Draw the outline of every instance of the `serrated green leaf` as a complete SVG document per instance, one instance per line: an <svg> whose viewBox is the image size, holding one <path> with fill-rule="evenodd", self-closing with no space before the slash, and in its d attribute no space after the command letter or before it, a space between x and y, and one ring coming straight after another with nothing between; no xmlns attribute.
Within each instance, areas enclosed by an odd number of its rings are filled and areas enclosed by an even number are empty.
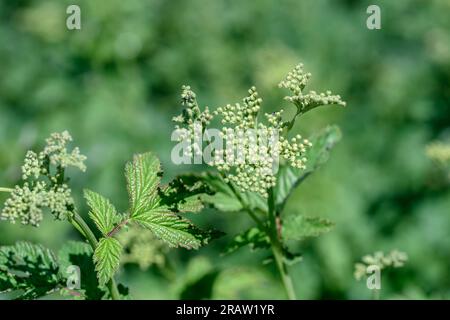
<svg viewBox="0 0 450 320"><path fill-rule="evenodd" d="M125 171L130 202L130 216L133 217L139 215L156 207L160 199L159 199L157 190L160 180L159 174L161 169L159 159L151 153L144 153L135 155L132 162L127 163Z"/></svg>
<svg viewBox="0 0 450 320"><path fill-rule="evenodd" d="M58 252L58 260L61 274L65 279L68 276L67 271L69 266L74 265L80 267L80 283L84 298L88 300L99 300L103 298L107 292L106 288L101 288L97 278L93 261L93 251L90 245L86 243L78 241L68 241Z"/></svg>
<svg viewBox="0 0 450 320"><path fill-rule="evenodd" d="M84 192L84 196L87 201L88 206L90 207L89 216L94 222L101 233L105 236L113 229L115 220L117 219L117 213L115 207L111 204L109 200L99 194L92 191L86 189Z"/></svg>
<svg viewBox="0 0 450 320"><path fill-rule="evenodd" d="M40 245L36 245L28 242L19 242L12 246L4 246L0 247L0 292L5 292L20 291L21 293L18 299L36 299L46 295L56 288L57 288L61 281L58 264L55 256L52 251Z"/></svg>
<svg viewBox="0 0 450 320"><path fill-rule="evenodd" d="M159 212L160 213L144 214L140 215L133 218L139 225L152 231L157 237L165 242L172 247L183 247L189 249L197 249L201 246L209 242L216 235L212 232L205 232L197 228L189 220L184 219L173 213Z"/></svg>
<svg viewBox="0 0 450 320"><path fill-rule="evenodd" d="M282 211L283 208L288 198L298 185L310 174L317 169L328 160L330 151L341 138L341 132L337 126L330 126L321 131L320 133L312 137L310 140L312 142L313 146L307 150L305 157L307 158L306 169L299 169L286 165L280 166L277 176L277 183L274 189L275 198L278 211Z"/></svg>
<svg viewBox="0 0 450 320"><path fill-rule="evenodd" d="M300 215L291 214L283 219L282 226L282 238L285 240L301 240L308 237L316 237L320 235L330 231L334 225L334 223L327 219L316 217L311 217Z"/></svg>
<svg viewBox="0 0 450 320"><path fill-rule="evenodd" d="M117 239L110 237L105 238L101 238L94 252L94 256L95 270L96 270L100 285L104 285L112 278L114 274L117 270L119 266L122 247Z"/></svg>
<svg viewBox="0 0 450 320"><path fill-rule="evenodd" d="M249 245L252 250L259 249L266 249L270 248L270 241L268 236L265 231L261 230L256 227L254 227L249 229L242 233L238 234L226 248L225 251L226 254L231 253L247 245Z"/></svg>

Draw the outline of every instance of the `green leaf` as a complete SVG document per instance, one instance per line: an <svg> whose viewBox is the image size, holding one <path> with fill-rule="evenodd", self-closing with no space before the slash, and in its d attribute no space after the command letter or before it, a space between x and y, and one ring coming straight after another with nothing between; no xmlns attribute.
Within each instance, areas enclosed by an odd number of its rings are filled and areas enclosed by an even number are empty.
<svg viewBox="0 0 450 320"><path fill-rule="evenodd" d="M161 187L159 194L160 198L161 198L160 205L166 207L173 212L199 212L204 207L200 197L205 194L212 194L212 190L205 184L201 181L190 175L182 175L171 181L167 186Z"/></svg>
<svg viewBox="0 0 450 320"><path fill-rule="evenodd" d="M84 192L84 196L87 201L88 206L90 207L89 216L94 222L101 233L105 236L113 229L115 220L117 219L117 213L115 208L110 202L110 201L97 193L86 189Z"/></svg>
<svg viewBox="0 0 450 320"><path fill-rule="evenodd" d="M130 213L131 217L139 215L152 209L158 205L159 199L157 189L159 185L160 179L159 175L161 168L158 158L151 153L144 153L135 155L132 162L127 163L125 171L130 202Z"/></svg>
<svg viewBox="0 0 450 320"><path fill-rule="evenodd" d="M196 212L201 210L203 206L200 199L201 194L206 191L205 185L189 177L183 177L176 179L166 186L160 186L160 179L161 171L160 164L157 158L147 152L146 154L136 155L132 163L128 163L126 167L126 174L131 207L130 212L130 219L143 227L152 231L157 237L173 247L184 247L189 249L193 248L196 249L205 244L211 239L218 236L220 233L214 231L208 232L203 231L194 226L189 220L180 217L176 213L191 212Z"/></svg>
<svg viewBox="0 0 450 320"><path fill-rule="evenodd" d="M103 298L107 292L106 288L101 288L98 282L93 261L93 252L91 246L85 243L78 241L68 241L58 252L58 261L63 278L67 278L68 274L66 274L69 266L74 265L80 267L80 283L84 298L88 300L99 300Z"/></svg>
<svg viewBox="0 0 450 320"><path fill-rule="evenodd" d="M323 130L317 135L313 136L310 140L312 142L313 146L307 150L305 157L307 158L306 169L304 170L296 168L286 165L280 166L277 176L277 184L274 190L275 198L278 211L282 211L283 208L288 198L298 185L310 174L317 169L328 160L331 150L341 138L341 132L337 126L329 126Z"/></svg>
<svg viewBox="0 0 450 320"><path fill-rule="evenodd" d="M217 237L220 234L213 232L205 232L197 228L189 221L180 217L177 214L161 212L162 213L144 214L140 215L133 218L138 224L152 231L158 238L164 240L170 247L183 247L189 249L197 249L201 246L208 243L213 238Z"/></svg>
<svg viewBox="0 0 450 320"><path fill-rule="evenodd" d="M311 217L300 215L291 214L282 220L282 236L284 240L301 240L308 237L316 237L320 235L330 231L334 225L334 223L327 219L316 217Z"/></svg>
<svg viewBox="0 0 450 320"><path fill-rule="evenodd" d="M4 246L0 247L0 292L6 292L19 291L22 293L16 298L21 299L36 299L46 295L58 287L61 281L58 264L54 254L48 249L40 245L36 245L28 242L19 242L12 246Z"/></svg>
<svg viewBox="0 0 450 320"><path fill-rule="evenodd" d="M231 253L247 245L249 245L252 250L259 249L266 249L270 248L270 241L268 236L265 231L261 230L256 227L254 227L236 236L230 244L226 247L225 252L226 254Z"/></svg>
<svg viewBox="0 0 450 320"><path fill-rule="evenodd" d="M95 250L94 254L95 270L96 270L100 285L105 285L113 276L119 266L122 247L118 240L111 237L101 238Z"/></svg>

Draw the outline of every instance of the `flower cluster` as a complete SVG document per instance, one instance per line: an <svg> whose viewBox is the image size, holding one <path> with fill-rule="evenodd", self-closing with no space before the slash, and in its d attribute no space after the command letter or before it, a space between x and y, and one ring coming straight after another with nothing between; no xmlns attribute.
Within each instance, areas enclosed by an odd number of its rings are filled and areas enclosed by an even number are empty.
<svg viewBox="0 0 450 320"><path fill-rule="evenodd" d="M53 166L61 166L62 168L66 168L70 166L75 167L79 169L84 172L86 169L84 162L87 158L85 156L80 154L80 151L78 147L76 147L70 152L68 152L66 147L67 143L72 142L72 138L70 134L66 131L60 133L53 133L46 141L47 145L46 146L39 156L40 160L44 160L47 156Z"/></svg>
<svg viewBox="0 0 450 320"><path fill-rule="evenodd" d="M394 250L386 255L382 252L377 252L372 255L367 255L362 258L362 262L355 264L354 277L358 280L364 277L367 273L367 267L372 265L379 266L380 270L387 267L391 267L398 268L403 267L408 258L407 254L398 250Z"/></svg>
<svg viewBox="0 0 450 320"><path fill-rule="evenodd" d="M307 148L312 147L312 143L307 139L302 139L301 135L297 135L289 141L283 137L280 138L280 148L282 157L289 162L292 167L300 169L306 169L307 158L303 156L307 150Z"/></svg>
<svg viewBox="0 0 450 320"><path fill-rule="evenodd" d="M274 173L276 167L278 163L278 150L276 150L279 146L278 138L279 128L266 127L264 124L259 124L258 129L246 133L241 130L236 133L232 128L223 128L222 131L226 143L226 147L225 151L221 149L215 151L214 160L211 165L215 166L225 177L225 182L233 182L242 190L256 192L266 197L268 196L267 191L268 188L275 186L276 180Z"/></svg>
<svg viewBox="0 0 450 320"><path fill-rule="evenodd" d="M225 142L226 149L215 150L213 165L225 176L225 181L235 183L240 190L256 192L267 198L267 190L275 185L276 181L274 174L274 169L278 164L279 145L278 137L281 129L275 125L269 126L257 121L258 114L261 108L262 100L259 96L254 86L248 90L248 96L244 98L242 104L237 103L233 105L228 104L227 106L218 108L213 114L221 118L221 123L230 126L221 128L221 135ZM268 115L267 118L273 121L274 116Z"/></svg>
<svg viewBox="0 0 450 320"><path fill-rule="evenodd" d="M31 177L31 178L38 179L40 175L45 174L47 173L45 169L42 164L42 162L38 157L36 153L32 151L28 151L25 157L24 163L21 169L22 169L22 179L25 180Z"/></svg>
<svg viewBox="0 0 450 320"><path fill-rule="evenodd" d="M303 69L303 64L300 64L295 67L293 71L289 72L285 79L279 83L279 88L285 88L291 91L294 95L285 97L286 100L293 103L297 106L297 114L302 114L310 110L319 106L335 104L343 106L346 106L346 102L343 101L339 95L333 95L330 90L323 93L318 93L315 91L310 91L304 95L303 91L312 75L309 73L305 73Z"/></svg>
<svg viewBox="0 0 450 320"><path fill-rule="evenodd" d="M232 182L243 191L249 191L258 193L264 197L268 197L268 190L276 185L276 175L280 158L296 168L305 169L307 160L306 155L307 149L312 146L311 142L298 136L289 139L285 136L293 124L298 115L320 105L334 104L345 105L339 96L333 95L328 91L322 95L312 91L306 94L302 93L311 75L303 72L303 66L299 65L280 83L280 87L288 88L294 95L286 98L297 106L297 113L290 123L282 122L283 110L278 111L271 114L265 114L265 119L258 119L262 101L255 87L250 88L247 95L241 103L229 104L224 107L219 107L212 114L206 106L204 112L199 108L196 98L196 94L187 86L183 86L182 97L182 104L186 107L181 115L172 118L177 124L175 129L180 132L176 140L180 142L187 142L184 154L190 157L203 154L199 142L206 128L216 116L222 126L219 131L222 142L222 148L215 148L213 152L213 160L207 163L218 169L224 177L226 182Z"/></svg>
<svg viewBox="0 0 450 320"><path fill-rule="evenodd" d="M200 140L203 133L203 129L209 125L213 117L207 105L202 112L196 100L196 95L189 86L182 86L181 103L185 107L182 114L172 119L177 125L175 126L177 134L176 141L193 141L193 143L188 146L185 151L186 155L190 157L194 155L202 155L201 147L198 141Z"/></svg>
<svg viewBox="0 0 450 320"><path fill-rule="evenodd" d="M18 219L24 225L28 225L38 226L43 218L42 205L45 200L45 183L41 182L37 182L31 189L28 183L25 183L22 187L16 186L12 192L10 198L6 200L4 208L0 216L2 220L8 220L14 224Z"/></svg>
<svg viewBox="0 0 450 320"><path fill-rule="evenodd" d="M65 184L50 190L47 190L47 185L42 181L38 181L32 187L27 181L22 187L16 186L12 192L10 198L6 200L4 208L0 215L1 220L8 220L13 224L18 220L22 224L26 225L39 226L39 225L43 218L43 208L49 208L56 219L61 220L65 219L69 207L73 206L73 200L71 196L71 190Z"/></svg>
<svg viewBox="0 0 450 320"><path fill-rule="evenodd" d="M268 126L261 122L257 123L257 116L262 100L254 87L249 90L250 97L244 98L243 108L238 104L233 107L228 106L223 109L219 108L216 114L222 117L222 123L234 125L231 127L223 127L221 131L226 145L225 150L216 150L213 164L225 177L225 182L232 182L243 191L247 191L259 193L264 197L268 196L267 190L276 185L276 174L280 157L287 161L294 167L302 169L306 168L305 151L313 145L306 139L302 141L299 135L289 140L281 136L282 131L281 120L282 111L266 115Z"/></svg>
<svg viewBox="0 0 450 320"><path fill-rule="evenodd" d="M60 133L53 133L50 137L46 139L46 145L43 151L37 154L33 151L28 151L26 155L22 169L22 179L27 180L28 178L37 179L42 175L50 176L49 165L62 168L66 168L70 166L75 167L84 172L86 169L84 162L87 158L80 153L79 147L76 147L70 152L67 151L67 143L71 142L72 138L68 132L66 131Z"/></svg>
<svg viewBox="0 0 450 320"><path fill-rule="evenodd" d="M32 151L27 152L22 168L22 184L15 187L6 201L5 206L0 214L0 220L7 220L14 224L17 221L25 225L39 226L43 218L43 209L48 208L55 218L61 220L65 219L70 210L74 208L74 202L72 197L70 188L65 184L63 172L66 167L73 166L83 171L86 169L83 161L87 158L79 153L78 147L69 152L67 151L66 144L73 140L68 132L64 131L63 133L54 133L46 141L47 143L43 151L38 154ZM57 169L51 170L51 166L55 166Z"/></svg>
<svg viewBox="0 0 450 320"><path fill-rule="evenodd" d="M236 103L234 106L229 104L224 107L220 107L212 114L216 115L220 115L222 117L221 124L229 124L233 125L236 129L240 129L244 130L250 128L255 128L257 115L261 107L262 99L259 97L255 87L253 87L248 90L249 95L243 99L243 104Z"/></svg>

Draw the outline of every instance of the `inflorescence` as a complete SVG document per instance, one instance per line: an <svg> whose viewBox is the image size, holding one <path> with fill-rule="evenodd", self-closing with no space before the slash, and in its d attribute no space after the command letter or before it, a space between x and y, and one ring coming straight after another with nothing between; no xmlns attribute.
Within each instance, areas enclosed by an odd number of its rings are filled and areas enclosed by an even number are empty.
<svg viewBox="0 0 450 320"><path fill-rule="evenodd" d="M378 251L372 255L367 255L363 257L361 262L355 264L355 268L354 275L355 279L359 280L364 277L367 273L367 268L372 265L378 266L380 270L385 268L390 267L398 268L403 267L408 258L407 254L398 250L394 250L386 255L382 252Z"/></svg>
<svg viewBox="0 0 450 320"><path fill-rule="evenodd" d="M286 100L295 104L298 109L298 113L304 113L316 107L324 105L337 104L337 105L346 106L346 102L341 99L340 95L333 95L329 90L324 93L318 93L315 91L310 91L304 95L303 91L311 76L311 73L304 73L303 64L300 64L295 67L293 71L289 72L285 79L279 83L279 87L289 89L293 95L284 97Z"/></svg>
<svg viewBox="0 0 450 320"><path fill-rule="evenodd" d="M202 112L197 102L196 95L189 86L183 86L181 96L182 104L185 108L180 116L172 118L176 122L177 142L187 142L184 154L189 157L202 156L201 138L208 133L207 126L216 118L220 124L220 137L222 141L222 148L214 149L212 160L206 163L217 168L222 174L226 182L232 182L243 191L257 192L264 197L268 197L268 190L276 185L276 172L278 168L280 158L296 168L305 170L307 161L306 152L312 146L311 142L298 135L290 139L285 136L293 125L297 116L321 105L335 104L345 106L344 102L339 95L332 95L330 91L319 94L313 91L303 95L303 91L311 75L303 72L303 64L295 67L278 86L288 89L294 94L285 98L297 107L297 113L290 122L282 122L283 110L278 111L271 114L265 114L265 119L258 119L263 99L259 95L255 87L249 89L248 96L243 99L242 103L230 104L218 108L212 113L207 106Z"/></svg>
<svg viewBox="0 0 450 320"><path fill-rule="evenodd" d="M47 139L45 148L38 154L32 151L27 151L22 169L22 183L15 187L6 201L5 206L0 214L0 220L8 220L12 223L20 222L25 225L39 226L43 218L43 209L48 208L55 218L59 220L64 220L74 207L74 203L70 189L67 185L64 176L65 169L70 166L78 168L82 171L86 170L84 163L86 157L80 154L79 148L75 148L69 152L66 147L67 143L72 141L72 137L65 131L61 133L54 133Z"/></svg>

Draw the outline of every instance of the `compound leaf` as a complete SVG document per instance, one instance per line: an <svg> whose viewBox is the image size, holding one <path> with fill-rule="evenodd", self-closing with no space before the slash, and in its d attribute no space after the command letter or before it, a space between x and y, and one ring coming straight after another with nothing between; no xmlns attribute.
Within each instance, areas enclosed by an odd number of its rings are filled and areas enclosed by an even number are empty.
<svg viewBox="0 0 450 320"><path fill-rule="evenodd" d="M219 235L217 232L206 232L201 230L196 227L188 220L179 216L178 213L189 212L199 212L203 207L199 196L208 190L201 182L188 177L181 177L174 180L166 186L160 186L161 167L158 159L150 153L135 155L133 162L127 164L126 169L126 174L131 207L130 212L130 219L141 226L150 230L159 238L172 247L184 247L190 249L196 249L205 244L211 239Z"/></svg>

